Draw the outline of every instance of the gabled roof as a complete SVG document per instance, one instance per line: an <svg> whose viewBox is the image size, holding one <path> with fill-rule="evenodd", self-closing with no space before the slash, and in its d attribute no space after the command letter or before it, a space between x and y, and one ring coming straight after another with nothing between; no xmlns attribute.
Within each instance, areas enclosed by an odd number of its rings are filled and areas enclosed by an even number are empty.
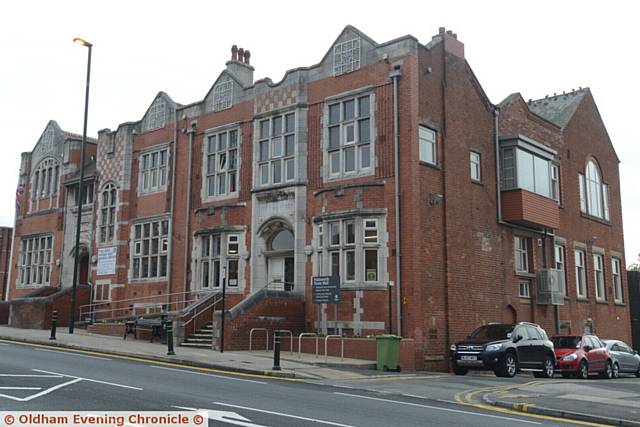
<svg viewBox="0 0 640 427"><path fill-rule="evenodd" d="M557 125L563 129L569 122L588 90L589 89L582 89L559 95L548 96L542 99L528 102L529 109L536 114Z"/></svg>

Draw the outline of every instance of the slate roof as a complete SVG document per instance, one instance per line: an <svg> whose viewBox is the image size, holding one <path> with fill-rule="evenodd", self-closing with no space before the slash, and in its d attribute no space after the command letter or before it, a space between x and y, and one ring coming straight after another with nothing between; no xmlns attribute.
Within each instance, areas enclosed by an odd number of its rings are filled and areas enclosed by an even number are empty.
<svg viewBox="0 0 640 427"><path fill-rule="evenodd" d="M557 125L562 128L566 126L577 109L581 101L584 97L588 89L581 89L558 95L548 96L541 99L527 102L529 108L532 112Z"/></svg>

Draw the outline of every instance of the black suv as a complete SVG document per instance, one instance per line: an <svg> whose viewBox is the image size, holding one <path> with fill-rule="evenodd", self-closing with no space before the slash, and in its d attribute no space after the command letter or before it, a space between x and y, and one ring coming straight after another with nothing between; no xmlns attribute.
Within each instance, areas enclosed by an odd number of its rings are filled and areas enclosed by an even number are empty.
<svg viewBox="0 0 640 427"><path fill-rule="evenodd" d="M555 365L554 348L545 331L539 325L521 322L516 324L490 324L479 327L463 341L457 343L450 348L453 370L456 375L465 375L469 369L488 370L493 370L497 377L512 377L519 371L533 371L536 378L553 377Z"/></svg>

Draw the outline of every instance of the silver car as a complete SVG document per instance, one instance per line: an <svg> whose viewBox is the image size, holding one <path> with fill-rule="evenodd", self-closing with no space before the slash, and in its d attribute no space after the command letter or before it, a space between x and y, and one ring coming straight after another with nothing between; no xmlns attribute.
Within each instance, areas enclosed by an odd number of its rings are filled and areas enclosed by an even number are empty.
<svg viewBox="0 0 640 427"><path fill-rule="evenodd" d="M614 372L614 379L618 377L620 373L630 373L635 374L636 377L640 378L640 355L624 342L616 340L603 340L603 342L610 353L614 361L613 374Z"/></svg>

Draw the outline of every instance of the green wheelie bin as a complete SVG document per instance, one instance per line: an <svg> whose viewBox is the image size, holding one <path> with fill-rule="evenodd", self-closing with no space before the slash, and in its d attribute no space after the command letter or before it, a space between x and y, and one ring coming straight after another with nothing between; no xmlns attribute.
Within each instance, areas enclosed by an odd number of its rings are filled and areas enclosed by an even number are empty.
<svg viewBox="0 0 640 427"><path fill-rule="evenodd" d="M400 371L400 367L398 364L401 337L396 335L386 334L376 336L376 350L377 371Z"/></svg>

